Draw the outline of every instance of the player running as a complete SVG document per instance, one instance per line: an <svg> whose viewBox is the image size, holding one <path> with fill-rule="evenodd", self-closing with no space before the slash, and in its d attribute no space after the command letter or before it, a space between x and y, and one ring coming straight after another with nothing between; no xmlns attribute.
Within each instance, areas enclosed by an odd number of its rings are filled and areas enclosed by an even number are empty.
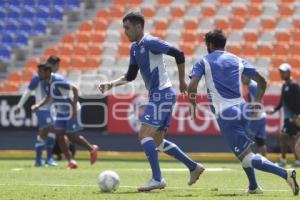
<svg viewBox="0 0 300 200"><path fill-rule="evenodd" d="M128 70L126 74L118 79L110 82L99 84L99 89L103 92L109 90L113 87L119 86L127 83L135 79L139 70L140 71L146 87L149 92L149 101L145 108L144 114L140 118L141 124L141 128L139 132L139 139L150 164L152 171L152 178L146 185L138 188L140 192L150 191L156 189L163 189L166 185L165 179L162 177L158 159L158 150L164 152L169 155L174 157L186 165L190 171L190 178L188 185L194 184L204 170L203 166L190 159L178 146L170 141L163 139L168 129L173 108L176 101L176 95L166 71L165 65L163 59L163 54L175 57L179 73L180 89L182 93L186 92L187 86L185 79L185 58L183 52L168 43L148 34L144 34L144 17L138 12L131 12L123 18L123 26L125 33L132 44L130 52L130 61Z"/></svg>
<svg viewBox="0 0 300 200"><path fill-rule="evenodd" d="M188 88L189 98L191 106L191 116L196 117L196 103L195 99L197 92L197 87L200 80L204 75L212 112L216 115L217 121L221 131L230 147L236 156L241 162L249 181L248 194L259 194L263 192L256 180L254 168L277 175L285 180L291 188L294 195L298 195L299 189L296 179L296 172L294 169L288 170L278 166L259 154L254 154L250 148L253 142L247 135L246 128L248 120L246 110L247 108L242 95L242 89L241 78L242 74L252 79L257 82L257 91L254 102L256 104L255 109L261 109L260 105L266 88L266 80L259 74L255 68L246 61L228 52L224 51L226 42L226 37L220 29L208 32L205 36L205 42L208 50L208 54L198 61L193 67L191 75L191 81Z"/></svg>
<svg viewBox="0 0 300 200"><path fill-rule="evenodd" d="M70 141L79 145L85 148L90 151L90 158L91 164L95 163L97 159L98 145L91 145L83 136L78 133L82 128L76 116L80 117L80 105L78 101L78 89L73 85L66 81L63 76L57 74L51 73L52 71L50 65L46 64L39 64L38 69L38 73L41 80L43 80L43 86L46 92L46 95L43 99L32 106L32 112L36 112L39 108L45 105L53 98L56 112L56 117L54 126L57 134L62 135L67 135ZM71 169L77 168L76 162L73 160L69 160L68 168Z"/></svg>

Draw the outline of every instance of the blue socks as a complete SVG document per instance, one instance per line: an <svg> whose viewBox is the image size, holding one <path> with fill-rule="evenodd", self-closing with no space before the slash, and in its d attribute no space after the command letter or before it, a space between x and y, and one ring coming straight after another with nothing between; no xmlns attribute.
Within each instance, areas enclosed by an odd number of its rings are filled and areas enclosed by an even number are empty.
<svg viewBox="0 0 300 200"><path fill-rule="evenodd" d="M36 155L35 162L36 166L38 166L42 165L42 154L44 147L45 143L43 139L41 138L39 137L41 136L37 136L37 137L35 145Z"/></svg>
<svg viewBox="0 0 300 200"><path fill-rule="evenodd" d="M50 134L49 132L48 137L46 141L47 156L47 160L53 159L52 158L52 151L54 146L55 140L55 134L51 133Z"/></svg>
<svg viewBox="0 0 300 200"><path fill-rule="evenodd" d="M143 146L144 150L145 153L151 166L153 179L157 181L161 181L162 178L159 164L158 159L158 153L156 149L156 145L152 137L147 137L141 140L141 145Z"/></svg>
<svg viewBox="0 0 300 200"><path fill-rule="evenodd" d="M275 174L283 178L283 179L287 179L287 171L283 168L276 165L270 161L268 160L264 157L256 153L252 160L252 166L257 169L267 172Z"/></svg>
<svg viewBox="0 0 300 200"><path fill-rule="evenodd" d="M197 163L195 162L190 158L175 144L169 141L164 139L160 146L158 147L158 151L159 150L166 153L167 154L175 158L180 161L187 166L190 171L192 171L197 167Z"/></svg>
<svg viewBox="0 0 300 200"><path fill-rule="evenodd" d="M243 166L243 168L248 178L249 182L249 190L255 190L258 186L255 175L255 172L253 168L251 167L244 168Z"/></svg>

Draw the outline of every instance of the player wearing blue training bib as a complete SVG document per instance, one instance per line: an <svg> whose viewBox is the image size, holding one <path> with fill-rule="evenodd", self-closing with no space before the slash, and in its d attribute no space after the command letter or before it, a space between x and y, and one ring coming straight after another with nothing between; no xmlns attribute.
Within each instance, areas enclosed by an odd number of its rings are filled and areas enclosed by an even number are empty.
<svg viewBox="0 0 300 200"><path fill-rule="evenodd" d="M101 83L98 88L103 92L115 87L133 81L136 77L139 70L146 87L149 92L149 101L145 108L144 114L140 118L142 126L138 136L150 164L152 171L152 177L148 184L137 189L142 192L165 188L166 184L164 178L162 177L158 161L158 154L157 150L162 151L184 163L190 169L190 180L188 184L191 185L195 183L204 169L202 165L198 164L192 160L175 144L167 140L163 139L166 132L169 126L172 112L176 99L176 94L169 79L163 59L163 54L171 56L175 58L178 68L179 74L180 90L183 94L186 91L187 85L185 81L185 58L183 52L166 42L156 37L144 33L144 18L139 12L132 12L123 17L123 27L127 36L132 43L130 51L130 61L128 70L126 74L118 79L107 83Z"/></svg>
<svg viewBox="0 0 300 200"><path fill-rule="evenodd" d="M296 170L287 170L276 165L259 154L254 154L250 147L254 143L248 136L246 132L247 125L249 120L247 114L249 112L253 113L254 110L250 110L246 105L242 95L242 84L241 76L244 75L257 82L258 88L253 103L260 104L266 88L266 82L262 76L257 72L255 68L246 61L230 53L225 51L226 37L220 29L208 32L205 36L205 42L207 47L208 53L193 66L191 77L191 81L188 88L189 98L191 105L191 113L192 117L196 117L196 99L197 87L202 76L204 76L212 112L215 114L220 129L232 151L241 162L249 181L248 194L255 194L262 193L262 189L257 183L254 171L256 169L275 174L285 179L292 189L294 195L298 195L299 189L296 179ZM254 108L260 108L257 104Z"/></svg>

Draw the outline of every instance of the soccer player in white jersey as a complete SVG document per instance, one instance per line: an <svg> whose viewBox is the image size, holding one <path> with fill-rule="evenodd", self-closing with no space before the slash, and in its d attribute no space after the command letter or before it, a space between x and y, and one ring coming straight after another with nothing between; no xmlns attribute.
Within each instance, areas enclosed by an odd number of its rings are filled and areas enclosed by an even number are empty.
<svg viewBox="0 0 300 200"><path fill-rule="evenodd" d="M42 106L36 113L37 118L38 120L39 134L36 139L35 148L36 153L35 164L36 167L41 167L45 165L56 166L57 164L52 157L52 151L54 146L55 138L54 130L53 125L53 120L50 109L52 101L49 101L46 105ZM31 93L35 92L35 101L37 102L43 99L46 94L42 86L42 82L43 82L40 78L38 74L35 74L30 82L28 87L23 94L17 105L16 113L20 112L21 106L22 108L29 97L30 97ZM60 59L51 59L53 67L53 72L56 72L58 69ZM42 161L42 154L44 147L46 147L47 153L47 157L44 163ZM49 61L50 57L48 60Z"/></svg>
<svg viewBox="0 0 300 200"><path fill-rule="evenodd" d="M299 189L296 179L296 171L292 169L288 170L278 166L259 154L254 154L250 147L254 142L247 136L246 129L247 123L249 119L247 115L249 108L245 103L242 94L242 89L241 76L244 75L256 81L257 83L257 92L255 96L254 105L255 110L260 110L262 98L264 94L266 86L266 80L259 74L255 68L246 61L224 50L226 43L226 38L221 30L215 30L208 32L205 36L205 42L209 53L193 65L191 76L191 81L188 88L189 98L191 106L190 112L192 117L196 117L196 102L195 98L197 93L197 87L200 80L204 75L209 99L211 106L211 110L215 115L220 129L232 151L240 161L247 176L249 181L248 194L255 194L262 193L262 189L258 184L256 180L254 169L256 169L277 175L285 180L291 188L294 195L298 195ZM254 110L250 110L251 114Z"/></svg>
<svg viewBox="0 0 300 200"><path fill-rule="evenodd" d="M169 78L163 60L163 54L174 57L176 61L179 73L180 91L185 94L187 87L185 80L185 58L183 52L164 41L156 37L144 33L144 17L138 12L129 12L123 19L123 26L125 33L132 44L130 52L130 61L128 70L126 74L118 79L113 81L99 84L99 89L104 92L114 87L122 85L134 80L139 70L145 83L146 88L149 92L149 101L145 108L144 114L140 118L142 126L139 132L139 139L150 164L152 171L152 177L146 185L138 188L140 192L150 191L156 189L163 189L166 185L165 181L162 176L158 160L158 150L164 152L169 155L174 157L186 165L190 171L190 178L188 185L194 184L204 170L203 166L190 159L177 145L167 140L163 139L169 125L173 107L176 101L176 95Z"/></svg>
<svg viewBox="0 0 300 200"><path fill-rule="evenodd" d="M77 144L88 150L90 153L90 160L91 164L95 163L97 159L98 146L90 144L83 136L77 132L83 129L80 123L80 105L78 101L78 89L72 84L65 80L63 76L53 73L49 64L39 64L38 69L38 73L41 80L43 80L43 87L46 93L45 97L34 105L32 107L32 112L36 112L39 108L45 105L52 99L54 103L56 112L55 122L54 124L55 132L59 135L67 135L69 139L72 143ZM76 162L69 157L68 160L69 161L68 168L71 169L77 168Z"/></svg>

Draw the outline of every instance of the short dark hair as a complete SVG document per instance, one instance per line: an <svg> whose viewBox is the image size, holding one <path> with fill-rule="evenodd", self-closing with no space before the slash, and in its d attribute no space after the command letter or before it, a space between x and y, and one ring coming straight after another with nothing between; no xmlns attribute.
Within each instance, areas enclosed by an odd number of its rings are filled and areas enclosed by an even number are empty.
<svg viewBox="0 0 300 200"><path fill-rule="evenodd" d="M132 23L136 25L139 24L141 24L142 28L144 28L145 21L144 17L140 12L136 11L133 11L125 15L122 21L123 21L123 23L127 20L128 20Z"/></svg>
<svg viewBox="0 0 300 200"><path fill-rule="evenodd" d="M51 64L55 64L59 63L61 59L57 56L53 55L51 56L47 59L47 63Z"/></svg>
<svg viewBox="0 0 300 200"><path fill-rule="evenodd" d="M45 63L40 63L39 65L38 63L38 68L40 69L44 69L42 70L46 71L50 70L51 72L51 66L49 64Z"/></svg>
<svg viewBox="0 0 300 200"><path fill-rule="evenodd" d="M227 39L222 30L218 29L214 29L216 30L210 31L209 32L205 34L205 40L206 44L212 43L215 48L225 48L226 42Z"/></svg>

